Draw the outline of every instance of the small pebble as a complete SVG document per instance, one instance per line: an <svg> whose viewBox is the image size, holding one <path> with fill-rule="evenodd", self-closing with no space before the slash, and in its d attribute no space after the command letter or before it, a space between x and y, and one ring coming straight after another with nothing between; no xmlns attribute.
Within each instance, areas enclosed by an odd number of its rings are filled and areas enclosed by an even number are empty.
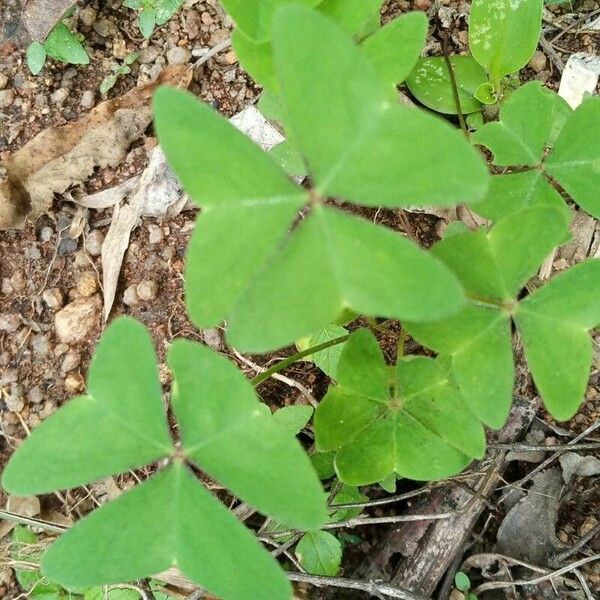
<svg viewBox="0 0 600 600"><path fill-rule="evenodd" d="M95 230L90 231L85 240L85 251L92 256L100 256L102 249L102 245L104 241L104 237L103 233L99 230L95 229Z"/></svg>
<svg viewBox="0 0 600 600"><path fill-rule="evenodd" d="M151 224L148 226L149 232L149 244L158 244L164 239L164 235L161 227L155 224Z"/></svg>
<svg viewBox="0 0 600 600"><path fill-rule="evenodd" d="M9 394L3 394L4 399L6 406L9 411L16 412L21 412L24 407L24 402L22 394L22 387L18 384L12 384L10 390Z"/></svg>
<svg viewBox="0 0 600 600"><path fill-rule="evenodd" d="M97 11L90 7L86 7L81 9L77 13L80 20L86 27L92 27L96 19L97 15Z"/></svg>
<svg viewBox="0 0 600 600"><path fill-rule="evenodd" d="M50 352L51 348L47 335L43 334L36 334L32 339L32 348L34 353L43 356L47 355Z"/></svg>
<svg viewBox="0 0 600 600"><path fill-rule="evenodd" d="M176 46L167 51L166 57L169 64L172 65L183 64L187 64L191 57L191 52L187 49Z"/></svg>
<svg viewBox="0 0 600 600"><path fill-rule="evenodd" d="M108 37L111 31L111 27L109 22L106 18L93 23L93 27L97 34L103 37Z"/></svg>
<svg viewBox="0 0 600 600"><path fill-rule="evenodd" d="M83 389L84 385L84 381L82 376L78 373L74 373L67 376L64 383L65 389L70 393L76 393Z"/></svg>
<svg viewBox="0 0 600 600"><path fill-rule="evenodd" d="M10 107L13 103L15 98L15 94L14 90L9 88L10 89L0 90L0 109L4 109Z"/></svg>
<svg viewBox="0 0 600 600"><path fill-rule="evenodd" d="M221 335L218 329L215 328L203 329L201 333L204 341L209 347L216 351L221 351L223 348L223 343Z"/></svg>
<svg viewBox="0 0 600 600"><path fill-rule="evenodd" d="M30 259L33 260L39 260L41 257L41 253L38 247L36 246L32 246L27 249L27 253Z"/></svg>
<svg viewBox="0 0 600 600"><path fill-rule="evenodd" d="M97 283L96 276L93 272L89 271L84 271L80 276L77 283L77 290L81 296L85 297L89 297L93 295L97 290Z"/></svg>
<svg viewBox="0 0 600 600"><path fill-rule="evenodd" d="M21 321L19 315L15 313L11 314L0 314L0 331L4 331L8 333L13 333L20 327Z"/></svg>
<svg viewBox="0 0 600 600"><path fill-rule="evenodd" d="M51 240L54 233L53 229L50 227L46 226L41 229L40 234L40 240L43 242L47 242Z"/></svg>
<svg viewBox="0 0 600 600"><path fill-rule="evenodd" d="M65 355L61 367L61 373L65 374L77 368L81 361L81 356L77 351L71 350Z"/></svg>
<svg viewBox="0 0 600 600"><path fill-rule="evenodd" d="M62 306L63 300L62 294L59 288L53 288L43 291L42 298L47 307L52 310L57 310Z"/></svg>
<svg viewBox="0 0 600 600"><path fill-rule="evenodd" d="M1 73L0 74L0 90L6 88L6 87L8 84L8 78L5 74Z"/></svg>
<svg viewBox="0 0 600 600"><path fill-rule="evenodd" d="M546 56L541 50L537 50L529 62L529 66L537 73L543 71L546 66L547 60Z"/></svg>
<svg viewBox="0 0 600 600"><path fill-rule="evenodd" d="M97 294L89 298L83 298L75 300L56 313L54 321L57 336L60 342L67 344L77 343L86 340L96 324L96 322L101 310L102 304L101 298Z"/></svg>
<svg viewBox="0 0 600 600"><path fill-rule="evenodd" d="M64 88L60 88L53 92L50 97L51 103L60 106L65 102L69 95L69 91Z"/></svg>
<svg viewBox="0 0 600 600"><path fill-rule="evenodd" d="M131 285L124 291L123 298L123 303L129 306L134 306L139 304L140 299L137 293L136 285Z"/></svg>
<svg viewBox="0 0 600 600"><path fill-rule="evenodd" d="M156 282L151 280L145 280L138 284L136 288L137 296L142 300L147 301L152 300L157 296L158 286Z"/></svg>
<svg viewBox="0 0 600 600"><path fill-rule="evenodd" d="M149 64L154 62L158 57L161 53L161 49L156 46L149 46L142 49L139 56L138 61L141 64Z"/></svg>
<svg viewBox="0 0 600 600"><path fill-rule="evenodd" d="M43 399L43 395L40 386L35 386L29 390L27 397L29 402L35 404L40 404Z"/></svg>
<svg viewBox="0 0 600 600"><path fill-rule="evenodd" d="M95 99L94 92L90 90L85 90L81 96L80 105L81 107L87 110L92 109L95 103Z"/></svg>

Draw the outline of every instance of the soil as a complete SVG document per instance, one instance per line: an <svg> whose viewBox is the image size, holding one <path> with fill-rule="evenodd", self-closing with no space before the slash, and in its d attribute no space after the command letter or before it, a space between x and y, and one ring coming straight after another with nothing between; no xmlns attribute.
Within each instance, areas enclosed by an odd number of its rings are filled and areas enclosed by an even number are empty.
<svg viewBox="0 0 600 600"><path fill-rule="evenodd" d="M57 310L72 300L101 292L102 262L92 241L103 237L110 222L112 210L82 212L66 200L56 199L52 212L21 230L0 232L0 316L11 321L0 332L0 468L27 433L69 398L83 391L89 361L104 326L99 309L85 342L66 345L57 339L54 318ZM154 78L170 60L192 61L230 35L232 24L216 0L187 0L180 12L146 41L137 30L134 14L118 0L80 2L79 10L68 23L82 35L91 60L88 66L67 66L50 60L38 77L31 76L25 62L26 34L18 25L19 1L7 0L0 9L0 96L5 98L5 107L0 101L0 159L5 159L46 127L73 121L103 99L99 91L100 83L130 52L141 52L129 75L121 76L107 96L114 97ZM188 320L183 295L184 254L194 225L195 211L186 211L168 222L146 219L134 230L122 271L112 315L130 314L149 327L158 350L162 383L168 388L170 375L164 361L165 347L176 337L199 340L230 356L250 376L257 374L225 347L221 330L198 331ZM189 90L229 117L256 100L261 90L240 67L232 50L224 51L196 70ZM440 219L432 215L373 209L360 214L412 237L428 248L439 238ZM156 142L150 129L145 138L136 143L121 166L99 170L85 185L88 193L113 186L142 171ZM587 516L600 513L599 493L585 493L591 485L583 479L583 506L572 497L560 514L558 534L564 543L576 543ZM80 516L111 495L101 485L75 490L63 496L41 499L45 511ZM574 435L583 431L600 418L600 374L596 371L591 379L586 403L578 415L560 427ZM461 0L442 0L439 5L452 20L451 37L452 52L467 51L466 17L469 3ZM600 54L600 35L581 34L576 26L561 35L557 51L564 62L571 52L582 51ZM324 395L329 379L310 362L297 362L284 373L308 388L317 399ZM271 378L258 388L262 399L274 408L307 401L298 390ZM551 59L524 70L524 79L536 78L556 90L561 76ZM384 21L413 8L435 11L431 0L388 0L382 12ZM154 282L159 289L154 297L130 306L124 302L125 290L140 283ZM364 532L363 541L349 553L347 571L380 536L380 527ZM399 328L393 323L385 325L393 333L379 336L391 360ZM15 598L18 594L14 580L7 576L0 588L0 598ZM439 27L432 27L426 52L440 55ZM600 2L585 0L573 3L576 11L585 14L600 10ZM294 351L290 348L268 356L251 358L263 367ZM69 238L69 229L75 218L85 220L81 235ZM525 378L519 391L533 399L535 392L529 378ZM133 484L131 475L113 479L119 490ZM531 466L524 463L512 473L516 480ZM568 7L552 8L558 23ZM306 597L318 597L312 588L306 588ZM554 423L541 409L540 416L548 423ZM0 491L0 506L4 506L7 497ZM382 491L374 488L366 491L371 496ZM485 538L490 548L495 540Z"/></svg>

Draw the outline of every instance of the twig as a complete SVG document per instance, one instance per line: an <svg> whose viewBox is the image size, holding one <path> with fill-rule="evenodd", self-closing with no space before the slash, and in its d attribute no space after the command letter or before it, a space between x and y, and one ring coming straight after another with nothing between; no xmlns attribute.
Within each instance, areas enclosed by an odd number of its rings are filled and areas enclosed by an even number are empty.
<svg viewBox="0 0 600 600"><path fill-rule="evenodd" d="M520 586L535 585L558 577L566 573L571 572L579 567L594 561L600 560L600 553L592 556L581 559L553 572L528 580L504 581L495 581L484 583L474 590L474 594L478 595L488 590L514 586Z"/></svg>
<svg viewBox="0 0 600 600"><path fill-rule="evenodd" d="M554 48L552 43L547 40L543 34L541 34L539 44L544 51L548 56L561 75L564 70L565 66L564 63Z"/></svg>
<svg viewBox="0 0 600 600"><path fill-rule="evenodd" d="M550 562L551 565L558 567L558 565L571 556L580 550L591 540L597 535L600 534L600 524L598 524L580 539L573 547L566 550L561 553L556 555Z"/></svg>
<svg viewBox="0 0 600 600"><path fill-rule="evenodd" d="M409 492L380 499L361 502L355 502L336 504L331 504L329 508L337 510L355 508L363 508L373 506L377 506L390 504L398 502L428 493L429 493L430 489L429 487Z"/></svg>
<svg viewBox="0 0 600 600"><path fill-rule="evenodd" d="M600 449L600 442L589 442L591 443L575 444L570 445L566 444L549 446L539 445L530 445L517 443L515 444L488 444L488 448L492 449L507 450L518 452L561 452L574 450L583 451L597 450Z"/></svg>
<svg viewBox="0 0 600 600"><path fill-rule="evenodd" d="M232 42L231 38L227 38L217 44L212 48L204 55L197 60L190 68L195 70L198 67L204 64L211 58L231 46Z"/></svg>
<svg viewBox="0 0 600 600"><path fill-rule="evenodd" d="M583 575L579 569L573 569L573 572L577 578L585 595L587 600L594 600L594 596L593 596L589 587Z"/></svg>
<svg viewBox="0 0 600 600"><path fill-rule="evenodd" d="M577 442L586 437L593 431L600 427L600 421L598 421L589 426L585 431L578 435L565 445L563 450L558 451L554 453L540 464L523 478L515 483L511 484L510 488L503 493L498 503L500 503L506 499L512 492L515 486L521 486L533 478L536 474L545 469L562 453L576 447Z"/></svg>
<svg viewBox="0 0 600 600"><path fill-rule="evenodd" d="M291 378L275 372L272 377L277 380L282 382L289 386L298 390L313 407L317 407L319 403L308 388L299 382ZM257 373L264 373L267 369L255 363L241 354L236 350L232 348L233 352L238 359L252 369Z"/></svg>
<svg viewBox="0 0 600 600"><path fill-rule="evenodd" d="M66 531L68 527L39 519L0 509L0 518L20 524L36 527L49 532L58 533L62 533Z"/></svg>
<svg viewBox="0 0 600 600"><path fill-rule="evenodd" d="M459 511L445 513L431 514L400 515L385 517L357 517L335 523L327 523L320 528L324 530L333 529L348 528L367 525L372 525L419 521L429 521L447 519L452 518L461 512ZM297 532L295 529L273 532L270 537L275 537L286 536Z"/></svg>
<svg viewBox="0 0 600 600"><path fill-rule="evenodd" d="M405 600L427 600L424 596L418 595L406 590L385 584L372 581L363 581L350 579L339 577L333 577L317 576L299 573L294 573L288 572L287 575L291 581L307 583L318 586L334 587L364 591L374 596L385 596Z"/></svg>

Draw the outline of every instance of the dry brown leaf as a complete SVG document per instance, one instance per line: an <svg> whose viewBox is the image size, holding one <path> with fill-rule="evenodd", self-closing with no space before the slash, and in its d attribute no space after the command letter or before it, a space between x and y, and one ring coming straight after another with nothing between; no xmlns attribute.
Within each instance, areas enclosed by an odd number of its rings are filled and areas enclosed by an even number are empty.
<svg viewBox="0 0 600 600"><path fill-rule="evenodd" d="M57 128L48 128L35 137L0 166L0 229L22 227L26 217L34 219L45 213L51 206L54 195L63 193L69 188L83 183L93 172L96 167L117 166L125 157L132 142L141 136L151 121L150 101L155 90L159 85L171 85L186 88L191 78L191 71L185 65L175 65L164 70L156 81L143 87L135 88L120 98L105 101L79 120Z"/></svg>

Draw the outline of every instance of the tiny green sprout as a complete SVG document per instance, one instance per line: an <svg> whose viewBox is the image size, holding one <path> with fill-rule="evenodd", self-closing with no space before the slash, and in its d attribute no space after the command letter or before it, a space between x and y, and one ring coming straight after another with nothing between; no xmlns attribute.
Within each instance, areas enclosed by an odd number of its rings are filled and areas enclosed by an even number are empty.
<svg viewBox="0 0 600 600"><path fill-rule="evenodd" d="M115 64L112 67L112 73L104 78L100 85L100 90L101 94L106 95L114 86L120 77L131 73L131 69L130 67L139 57L139 52L132 52L125 57L121 65Z"/></svg>
<svg viewBox="0 0 600 600"><path fill-rule="evenodd" d="M152 35L156 26L161 26L174 16L183 3L183 0L124 0L123 5L138 12L138 26L143 36L147 39Z"/></svg>
<svg viewBox="0 0 600 600"><path fill-rule="evenodd" d="M454 577L454 582L457 589L462 592L468 592L471 587L471 583L470 579L467 574L459 570Z"/></svg>
<svg viewBox="0 0 600 600"><path fill-rule="evenodd" d="M89 57L81 42L83 38L81 36L74 34L64 22L60 22L52 29L44 43L37 42L33 42L28 46L26 57L28 66L32 74L36 75L40 73L44 66L48 56L65 63L74 64L89 64Z"/></svg>

